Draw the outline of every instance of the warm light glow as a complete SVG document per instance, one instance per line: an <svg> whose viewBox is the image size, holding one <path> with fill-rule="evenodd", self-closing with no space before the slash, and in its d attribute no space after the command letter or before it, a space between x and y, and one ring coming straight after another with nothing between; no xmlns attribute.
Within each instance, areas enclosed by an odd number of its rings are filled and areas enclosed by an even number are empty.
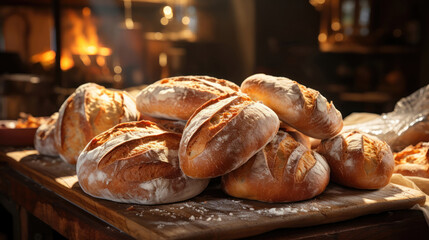
<svg viewBox="0 0 429 240"><path fill-rule="evenodd" d="M336 21L332 23L331 26L332 30L335 31L339 31L341 27L341 26L340 22Z"/></svg>
<svg viewBox="0 0 429 240"><path fill-rule="evenodd" d="M182 19L182 23L185 25L189 25L190 21L190 18L188 16L184 16Z"/></svg>
<svg viewBox="0 0 429 240"><path fill-rule="evenodd" d="M166 6L161 10L163 11L165 16L173 15L173 10L170 6Z"/></svg>
<svg viewBox="0 0 429 240"><path fill-rule="evenodd" d="M341 33L336 33L334 37L336 41L343 41L344 37L345 36Z"/></svg>
<svg viewBox="0 0 429 240"><path fill-rule="evenodd" d="M127 29L134 29L134 23L132 19L130 18L126 18L125 21L125 25Z"/></svg>
<svg viewBox="0 0 429 240"><path fill-rule="evenodd" d="M154 38L157 40L161 40L163 38L163 34L161 32L157 32L154 34Z"/></svg>
<svg viewBox="0 0 429 240"><path fill-rule="evenodd" d="M166 17L162 17L160 21L161 24L165 26L166 25L167 25L169 21L168 20Z"/></svg>
<svg viewBox="0 0 429 240"><path fill-rule="evenodd" d="M64 11L66 22L69 27L67 31L65 31L63 40L64 42L60 62L60 66L63 71L69 70L76 65L74 56L86 66L90 66L92 64L97 64L100 66L106 66L107 62L106 57L112 55L112 49L103 46L99 41L97 30L92 18L90 18L91 13L91 9L87 7L81 9L82 16L76 11ZM31 61L34 63L40 63L45 68L52 68L55 63L55 53L52 49L32 56ZM89 56L95 55L95 57L92 61Z"/></svg>
<svg viewBox="0 0 429 240"><path fill-rule="evenodd" d="M318 36L319 43L320 42L326 42L327 38L327 34L325 33L320 33Z"/></svg>
<svg viewBox="0 0 429 240"><path fill-rule="evenodd" d="M108 56L112 54L112 50L109 48L104 47L100 47L98 53L99 55L104 56Z"/></svg>
<svg viewBox="0 0 429 240"><path fill-rule="evenodd" d="M72 59L73 58L62 56L60 62L60 66L63 71L64 71L71 69L74 65L74 63Z"/></svg>
<svg viewBox="0 0 429 240"><path fill-rule="evenodd" d="M50 50L48 51L34 55L33 57L32 55L31 62L34 63L46 63L48 62L53 63L55 59L55 55L56 55L54 51L52 50Z"/></svg>
<svg viewBox="0 0 429 240"><path fill-rule="evenodd" d="M167 54L165 53L160 53L159 58L159 65L162 67L166 67L167 65Z"/></svg>
<svg viewBox="0 0 429 240"><path fill-rule="evenodd" d="M97 56L96 59L96 63L101 67L105 65L106 63L105 57L103 56Z"/></svg>
<svg viewBox="0 0 429 240"><path fill-rule="evenodd" d="M82 62L85 66L90 66L91 62L90 57L89 59L88 55L80 55L80 58Z"/></svg>
<svg viewBox="0 0 429 240"><path fill-rule="evenodd" d="M120 74L122 72L122 68L118 65L114 67L114 71L116 74Z"/></svg>
<svg viewBox="0 0 429 240"><path fill-rule="evenodd" d="M87 46L86 49L86 53L89 55L93 55L97 54L97 47L95 46Z"/></svg>
<svg viewBox="0 0 429 240"><path fill-rule="evenodd" d="M120 82L122 79L121 75L114 75L113 79L114 79L115 82Z"/></svg>
<svg viewBox="0 0 429 240"><path fill-rule="evenodd" d="M82 15L86 17L90 16L91 15L91 11L89 7L84 7L82 10Z"/></svg>
<svg viewBox="0 0 429 240"><path fill-rule="evenodd" d="M38 77L31 77L30 80L31 83L36 84L40 82L40 78Z"/></svg>

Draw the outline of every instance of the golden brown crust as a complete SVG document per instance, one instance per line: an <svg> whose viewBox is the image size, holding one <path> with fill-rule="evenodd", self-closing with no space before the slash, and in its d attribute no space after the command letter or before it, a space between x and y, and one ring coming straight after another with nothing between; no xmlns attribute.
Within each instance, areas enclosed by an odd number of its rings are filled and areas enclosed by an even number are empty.
<svg viewBox="0 0 429 240"><path fill-rule="evenodd" d="M209 180L197 180L191 179L184 175L179 166L178 151L181 135L177 133L166 131L154 123L142 120L137 122L122 123L93 138L80 155L76 168L80 186L87 193L95 197L121 202L145 204L156 204L180 201L193 197L203 191L207 185Z"/></svg>
<svg viewBox="0 0 429 240"><path fill-rule="evenodd" d="M241 90L255 100L261 101L276 112L280 119L299 131L310 137L321 139L333 137L341 131L343 125L341 113L337 110L333 104L328 102L318 91L308 88L289 79L282 77L275 77L263 74L256 74L247 78L241 85Z"/></svg>
<svg viewBox="0 0 429 240"><path fill-rule="evenodd" d="M381 188L388 184L392 175L394 167L394 162L392 153L388 144L381 140L373 136L357 131L348 131L329 139L323 140L316 150L325 157L331 168L331 178L333 181L346 186L362 189L376 189Z"/></svg>
<svg viewBox="0 0 429 240"><path fill-rule="evenodd" d="M163 79L150 85L141 91L137 96L137 108L141 113L152 117L176 120L188 120L194 111L207 101L222 95L232 93L239 91L239 87L233 83L226 80L205 76L182 76Z"/></svg>
<svg viewBox="0 0 429 240"><path fill-rule="evenodd" d="M299 201L309 199L323 192L329 182L329 168L324 158L317 153L312 151L294 139L291 135L280 129L276 136L264 149L260 151L241 167L226 175L222 176L222 188L228 194L236 197L268 202L286 202Z"/></svg>
<svg viewBox="0 0 429 240"><path fill-rule="evenodd" d="M58 112L52 114L47 121L41 124L38 128L35 135L34 144L35 149L42 155L54 156L58 156L57 148L56 145L54 137L55 137L55 125L58 118Z"/></svg>
<svg viewBox="0 0 429 240"><path fill-rule="evenodd" d="M230 95L228 96L222 96L217 99L211 100L199 108L189 120L184 130L179 151L180 165L185 174L194 178L211 178L223 175L237 168L243 164L273 138L279 126L279 120L275 113L263 104L254 102L248 97L244 95Z"/></svg>
<svg viewBox="0 0 429 240"><path fill-rule="evenodd" d="M81 86L63 103L60 109L58 119L56 126L55 140L57 143L57 149L59 154L62 159L72 164L75 164L80 153L87 143L96 135L122 122L133 121L138 121L139 115L134 101L126 92L120 91L108 90L103 87L93 83L89 83Z"/></svg>
<svg viewBox="0 0 429 240"><path fill-rule="evenodd" d="M395 167L394 172L407 176L415 176L420 177L429 178L429 142L420 142L415 145L411 145L407 147L400 152L394 153Z"/></svg>

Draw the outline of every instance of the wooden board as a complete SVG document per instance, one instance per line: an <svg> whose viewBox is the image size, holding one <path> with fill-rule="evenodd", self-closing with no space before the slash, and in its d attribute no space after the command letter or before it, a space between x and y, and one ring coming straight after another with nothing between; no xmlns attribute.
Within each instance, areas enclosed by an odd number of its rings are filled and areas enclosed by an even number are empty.
<svg viewBox="0 0 429 240"><path fill-rule="evenodd" d="M58 159L40 156L33 149L23 151L11 151L5 154L1 153L0 159L9 163L13 168L36 181L45 187L55 192L67 200L132 236L141 239L225 239L252 236L279 228L287 228L317 225L345 220L368 214L392 210L406 209L425 201L425 196L421 192L398 185L390 184L383 189L372 191L349 189L331 183L323 194L311 200L293 203L272 204L229 197L223 193L219 187L219 179L214 179L207 189L200 195L190 200L172 204L149 206L118 203L91 197L83 192L79 186L74 167Z"/></svg>

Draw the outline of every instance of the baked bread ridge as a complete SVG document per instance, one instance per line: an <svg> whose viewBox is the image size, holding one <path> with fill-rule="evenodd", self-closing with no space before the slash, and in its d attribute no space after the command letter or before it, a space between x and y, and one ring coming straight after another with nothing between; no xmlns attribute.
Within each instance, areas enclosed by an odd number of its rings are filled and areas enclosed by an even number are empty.
<svg viewBox="0 0 429 240"><path fill-rule="evenodd" d="M86 83L77 88L75 92L69 96L60 108L58 119L55 126L55 141L57 144L57 150L61 159L71 164L76 164L77 159L81 151L92 138L98 134L122 122L137 121L139 117L139 113L137 110L134 99L128 93L118 90L111 90L94 83Z"/></svg>
<svg viewBox="0 0 429 240"><path fill-rule="evenodd" d="M342 116L331 101L329 104L325 97L315 90L304 86L290 79L283 77L278 77L262 74L256 74L249 77L242 82L241 87L242 92L247 94L256 101L260 101L272 109L277 113L280 119L299 131L310 137L321 139L331 138L340 132L343 126Z"/></svg>
<svg viewBox="0 0 429 240"><path fill-rule="evenodd" d="M275 135L279 127L279 120L276 114L270 109L261 103L252 101L247 95L241 94L234 94L222 96L216 99L212 99L196 110L188 122L184 130L181 141L179 151L180 167L185 174L193 178L214 178L225 174L237 168L243 164L268 143Z"/></svg>
<svg viewBox="0 0 429 240"><path fill-rule="evenodd" d="M179 77L174 77L162 79L148 86L139 93L136 98L137 106L138 110L143 114L154 117L175 120L187 120L197 108L207 101L222 95L240 91L239 87L235 84L227 80L206 76L177 76Z"/></svg>
<svg viewBox="0 0 429 240"><path fill-rule="evenodd" d="M401 151L394 153L394 157L395 163L394 173L398 173L407 176L414 176L418 177L429 178L429 142L420 142L417 144L408 146Z"/></svg>
<svg viewBox="0 0 429 240"><path fill-rule="evenodd" d="M355 130L351 130L342 133L330 139L326 139L321 142L317 149L320 154L325 157L331 169L331 177L332 181L345 186L361 189L378 189L383 187L388 184L393 173L394 167L393 155L389 145L385 142L372 135Z"/></svg>
<svg viewBox="0 0 429 240"><path fill-rule="evenodd" d="M55 133L55 125L58 118L58 112L52 114L47 121L40 125L36 132L34 140L34 146L37 151L42 155L53 156L55 157L59 155L58 154L54 137Z"/></svg>
<svg viewBox="0 0 429 240"><path fill-rule="evenodd" d="M191 198L199 194L207 187L209 180L199 180L187 178L179 168L178 151L181 135L177 133L166 131L152 122L143 120L136 122L122 123L93 138L80 155L76 166L79 183L83 190L91 196L118 202L142 204L158 204L176 202Z"/></svg>
<svg viewBox="0 0 429 240"><path fill-rule="evenodd" d="M228 194L235 197L256 200L266 202L292 202L310 199L322 193L326 188L329 182L330 169L326 161L322 156L303 145L297 141L288 133L280 129L273 140L241 167L223 176L222 177L222 189Z"/></svg>

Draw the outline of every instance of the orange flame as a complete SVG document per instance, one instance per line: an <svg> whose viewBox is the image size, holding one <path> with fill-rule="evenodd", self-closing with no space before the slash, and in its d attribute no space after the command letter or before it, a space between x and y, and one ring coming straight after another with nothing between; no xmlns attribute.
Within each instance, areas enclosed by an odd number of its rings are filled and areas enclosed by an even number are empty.
<svg viewBox="0 0 429 240"><path fill-rule="evenodd" d="M64 18L65 30L62 37L63 41L62 55L60 61L61 69L65 71L73 67L75 64L73 60L73 55L78 55L80 59L85 66L91 65L90 55L98 55L96 58L96 62L91 64L97 64L100 66L105 66L105 57L112 55L112 50L99 43L96 26L91 16L91 10L86 7L82 9L82 13L80 16L75 10L64 10ZM49 50L32 56L31 61L34 63L41 63L43 67L53 66L55 59L55 51Z"/></svg>

